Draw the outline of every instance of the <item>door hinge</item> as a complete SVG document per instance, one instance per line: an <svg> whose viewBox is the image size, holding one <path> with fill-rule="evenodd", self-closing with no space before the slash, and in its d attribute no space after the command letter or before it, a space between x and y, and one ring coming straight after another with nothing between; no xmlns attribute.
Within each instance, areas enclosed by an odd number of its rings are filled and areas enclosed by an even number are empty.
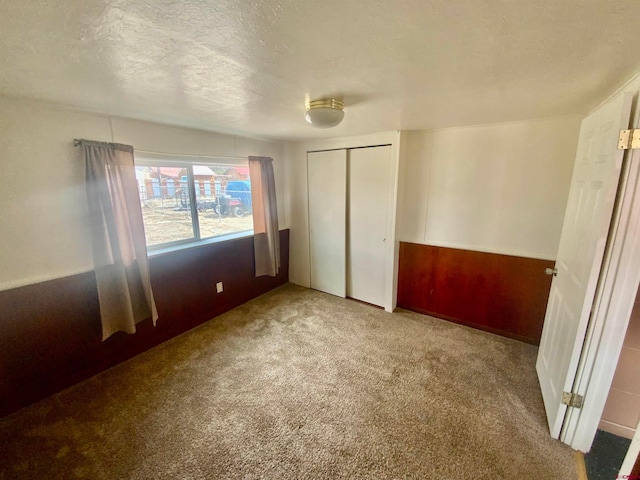
<svg viewBox="0 0 640 480"><path fill-rule="evenodd" d="M561 402L563 404L571 407L580 408L583 406L584 398L583 396L574 393L568 392L563 392Z"/></svg>
<svg viewBox="0 0 640 480"><path fill-rule="evenodd" d="M618 149L622 150L633 149L640 149L640 129L632 129L630 130L621 130L619 137Z"/></svg>

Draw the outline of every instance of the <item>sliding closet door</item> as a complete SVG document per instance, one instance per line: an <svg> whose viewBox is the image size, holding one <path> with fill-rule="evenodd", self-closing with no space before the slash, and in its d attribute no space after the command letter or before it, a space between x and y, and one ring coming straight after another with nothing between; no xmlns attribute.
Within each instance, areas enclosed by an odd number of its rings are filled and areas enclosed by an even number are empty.
<svg viewBox="0 0 640 480"><path fill-rule="evenodd" d="M390 288L387 284L386 268L391 236L389 232L393 190L392 151L391 146L382 146L349 150L349 178L347 271L348 273L347 296L379 306L385 306L385 289Z"/></svg>
<svg viewBox="0 0 640 480"><path fill-rule="evenodd" d="M347 155L346 150L334 150L336 151L308 152L309 231L310 239L310 258L311 288L342 297L346 297L346 221Z"/></svg>

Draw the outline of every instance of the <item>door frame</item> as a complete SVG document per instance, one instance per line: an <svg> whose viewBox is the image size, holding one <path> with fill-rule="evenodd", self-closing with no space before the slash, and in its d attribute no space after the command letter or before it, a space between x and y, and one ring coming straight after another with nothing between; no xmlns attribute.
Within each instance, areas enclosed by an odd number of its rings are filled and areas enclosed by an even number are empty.
<svg viewBox="0 0 640 480"><path fill-rule="evenodd" d="M630 445L619 472L618 476L625 479L624 475L631 475L637 462L640 451L640 421L636 427L636 431L633 437Z"/></svg>
<svg viewBox="0 0 640 480"><path fill-rule="evenodd" d="M585 452L590 450L609 392L640 282L640 150L627 150L624 155L617 200L612 217L608 246L603 263L594 301L593 308L574 382L573 392L583 396L585 400L582 409L568 407L559 439L575 449ZM638 87L635 86L631 124L638 128Z"/></svg>

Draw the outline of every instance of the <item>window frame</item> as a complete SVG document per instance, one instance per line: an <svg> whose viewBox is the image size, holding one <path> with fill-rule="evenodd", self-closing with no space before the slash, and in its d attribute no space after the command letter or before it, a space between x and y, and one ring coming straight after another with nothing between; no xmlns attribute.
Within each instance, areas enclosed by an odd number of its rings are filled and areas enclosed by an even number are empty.
<svg viewBox="0 0 640 480"><path fill-rule="evenodd" d="M181 167L187 169L187 176L189 200L189 211L192 224L193 237L154 245L147 245L148 256L153 256L179 250L246 237L254 236L254 229L237 231L211 237L201 238L200 225L194 174L193 169L194 165L240 167L249 168L249 158L239 157L235 158L208 156L161 154L155 153L134 151L134 167ZM145 238L146 236L146 224L145 226Z"/></svg>

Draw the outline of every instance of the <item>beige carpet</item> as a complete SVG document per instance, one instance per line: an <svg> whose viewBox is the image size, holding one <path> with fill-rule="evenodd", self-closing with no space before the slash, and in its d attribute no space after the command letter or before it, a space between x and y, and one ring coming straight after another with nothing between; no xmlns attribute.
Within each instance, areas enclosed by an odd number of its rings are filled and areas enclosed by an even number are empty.
<svg viewBox="0 0 640 480"><path fill-rule="evenodd" d="M534 369L536 347L409 312L390 314L368 306L288 284L106 372L0 421L0 479L336 479L575 479L572 450L549 437Z"/></svg>

